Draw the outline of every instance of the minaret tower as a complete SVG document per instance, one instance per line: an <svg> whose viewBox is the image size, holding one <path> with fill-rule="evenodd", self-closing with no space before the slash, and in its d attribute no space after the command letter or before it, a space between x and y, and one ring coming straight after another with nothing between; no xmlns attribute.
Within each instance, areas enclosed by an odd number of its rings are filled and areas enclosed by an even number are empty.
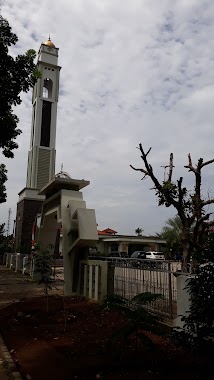
<svg viewBox="0 0 214 380"><path fill-rule="evenodd" d="M38 54L37 68L40 73L40 77L37 81L33 89L32 102L32 120L31 131L30 150L28 154L28 161L26 186L19 194L19 200L17 204L16 227L16 249L23 252L27 250L29 252L31 244L31 235L32 227L37 215L41 212L45 197L38 192L55 176L55 159L56 153L55 149L56 141L56 131L57 109L59 90L59 75L61 67L58 64L58 50L50 38L47 41L41 44Z"/></svg>
<svg viewBox="0 0 214 380"><path fill-rule="evenodd" d="M26 184L27 188L40 189L48 183L53 177L55 173L55 152L56 132L57 106L59 90L59 76L60 68L58 65L58 50L50 39L50 36L47 42L42 43L38 55L37 69L41 72L41 77L34 86L32 100L33 107L32 110L32 119L31 136L30 149L28 157L27 182Z"/></svg>

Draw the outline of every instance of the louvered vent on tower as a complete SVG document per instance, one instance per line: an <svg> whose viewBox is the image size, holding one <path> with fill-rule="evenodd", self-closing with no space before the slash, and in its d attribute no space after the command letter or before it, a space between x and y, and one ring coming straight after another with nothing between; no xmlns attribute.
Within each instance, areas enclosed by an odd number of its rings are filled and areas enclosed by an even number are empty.
<svg viewBox="0 0 214 380"><path fill-rule="evenodd" d="M29 151L28 156L28 163L27 178L27 184L26 182L27 187L31 187L31 182L30 184L31 179L32 163L32 151Z"/></svg>
<svg viewBox="0 0 214 380"><path fill-rule="evenodd" d="M46 149L39 148L38 166L37 173L37 188L40 189L48 183L50 179L49 177L50 161L50 150Z"/></svg>

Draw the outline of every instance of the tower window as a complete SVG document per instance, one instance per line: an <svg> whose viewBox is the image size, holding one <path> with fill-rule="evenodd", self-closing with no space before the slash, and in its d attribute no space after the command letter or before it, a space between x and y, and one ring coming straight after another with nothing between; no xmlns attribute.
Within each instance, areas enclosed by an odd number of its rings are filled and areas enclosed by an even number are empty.
<svg viewBox="0 0 214 380"><path fill-rule="evenodd" d="M50 136L51 118L51 109L52 103L44 100L43 103L42 112L42 116L41 133L40 146L49 147L50 145Z"/></svg>
<svg viewBox="0 0 214 380"><path fill-rule="evenodd" d="M52 93L53 83L51 79L47 78L45 78L43 84L43 95L42 93L43 98L52 98Z"/></svg>

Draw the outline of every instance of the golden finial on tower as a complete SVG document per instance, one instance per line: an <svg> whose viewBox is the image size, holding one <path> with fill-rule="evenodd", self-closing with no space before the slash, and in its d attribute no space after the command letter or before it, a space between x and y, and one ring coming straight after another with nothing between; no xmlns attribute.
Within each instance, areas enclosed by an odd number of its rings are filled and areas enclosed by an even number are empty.
<svg viewBox="0 0 214 380"><path fill-rule="evenodd" d="M50 33L49 36L48 40L43 43L45 45L49 46L50 47L54 47L55 49L55 46L53 42L52 42L50 38Z"/></svg>

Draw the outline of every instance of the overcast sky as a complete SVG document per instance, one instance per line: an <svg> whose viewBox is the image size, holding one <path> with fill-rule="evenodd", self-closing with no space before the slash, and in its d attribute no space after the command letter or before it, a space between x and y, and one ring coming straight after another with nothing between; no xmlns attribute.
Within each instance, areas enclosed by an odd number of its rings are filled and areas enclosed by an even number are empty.
<svg viewBox="0 0 214 380"><path fill-rule="evenodd" d="M136 148L141 141L146 150L151 146L150 160L159 178L163 179L163 166L168 163L170 152L174 152L175 162L174 179L183 175L188 187L192 187L192 174L182 167L187 163L187 154L191 152L194 163L200 157L211 159L214 155L213 123L214 115L214 0L89 0L3 0L2 14L9 22L19 39L16 47L12 49L12 54L24 53L29 47L39 51L40 43L48 39L49 32L53 42L59 49L59 63L62 67L60 81L60 96L58 107L56 155L56 172L60 171L62 161L65 169L73 178L89 180L92 184L82 191L88 207L95 208L99 230L110 227L122 234L133 234L137 227L144 229L144 234L152 234L160 230L167 219L175 214L174 210L158 206L150 180L141 181L141 174L132 170L129 165L142 166L139 152ZM14 110L20 120L19 126L23 132L18 139L19 148L15 153L15 160L6 159L1 154L0 161L6 163L8 169L7 202L0 205L0 222L7 222L8 208L12 209L12 220L15 219L18 193L26 185L27 158L30 142L31 118L31 92L22 95L23 103ZM214 190L213 178L214 166L209 166L204 169L204 195Z"/></svg>

